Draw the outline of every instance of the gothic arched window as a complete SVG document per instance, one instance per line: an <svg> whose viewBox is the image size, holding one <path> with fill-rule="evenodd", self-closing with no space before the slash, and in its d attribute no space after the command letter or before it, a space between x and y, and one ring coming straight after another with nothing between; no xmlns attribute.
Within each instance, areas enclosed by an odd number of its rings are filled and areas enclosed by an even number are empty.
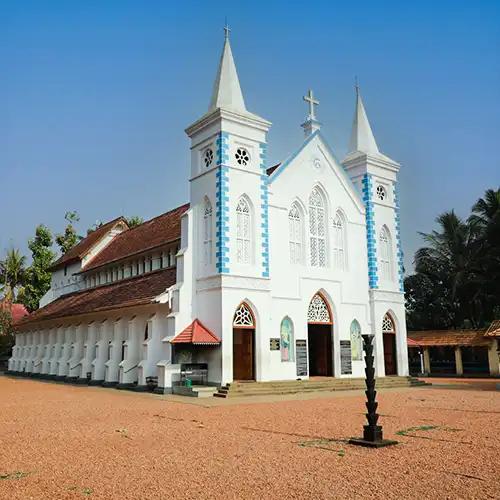
<svg viewBox="0 0 500 500"><path fill-rule="evenodd" d="M294 361L294 334L293 323L291 319L287 315L282 321L280 327L280 341L281 361L284 362L290 361Z"/></svg>
<svg viewBox="0 0 500 500"><path fill-rule="evenodd" d="M288 215L289 223L289 238L290 258L290 262L293 264L303 263L303 222L300 209L296 203L294 203L291 208Z"/></svg>
<svg viewBox="0 0 500 500"><path fill-rule="evenodd" d="M314 267L326 267L327 263L326 232L326 217L325 202L323 197L318 188L314 188L309 198L309 223L310 245L310 264Z"/></svg>
<svg viewBox="0 0 500 500"><path fill-rule="evenodd" d="M380 256L379 257L380 262L381 276L382 280L388 281L392 281L392 248L391 237L389 231L386 226L383 226L380 232L379 239Z"/></svg>
<svg viewBox="0 0 500 500"><path fill-rule="evenodd" d="M346 256L345 247L345 227L344 220L341 214L338 212L335 217L333 221L332 247L333 249L333 265L335 269L341 270L345 269Z"/></svg>
<svg viewBox="0 0 500 500"><path fill-rule="evenodd" d="M395 333L395 329L394 322L391 316L387 313L384 316L382 323L382 332L385 333Z"/></svg>
<svg viewBox="0 0 500 500"><path fill-rule="evenodd" d="M204 258L204 262L205 266L211 265L212 261L212 206L209 199L205 198L204 210L203 223L203 236Z"/></svg>
<svg viewBox="0 0 500 500"><path fill-rule="evenodd" d="M361 333L361 327L358 321L354 319L351 324L350 328L351 346L351 356L352 360L362 360L363 344Z"/></svg>
<svg viewBox="0 0 500 500"><path fill-rule="evenodd" d="M318 293L313 296L313 297L309 305L308 312L308 323L311 323L318 324L316 323L331 324L332 320L329 308L323 296Z"/></svg>
<svg viewBox="0 0 500 500"><path fill-rule="evenodd" d="M241 197L236 208L236 226L237 231L236 240L237 244L236 253L236 259L238 263L245 264L250 264L251 260L251 212L249 202L243 197Z"/></svg>
<svg viewBox="0 0 500 500"><path fill-rule="evenodd" d="M249 328L254 327L254 320L253 315L250 309L247 304L243 302L238 307L235 312L233 320L233 327L245 327Z"/></svg>

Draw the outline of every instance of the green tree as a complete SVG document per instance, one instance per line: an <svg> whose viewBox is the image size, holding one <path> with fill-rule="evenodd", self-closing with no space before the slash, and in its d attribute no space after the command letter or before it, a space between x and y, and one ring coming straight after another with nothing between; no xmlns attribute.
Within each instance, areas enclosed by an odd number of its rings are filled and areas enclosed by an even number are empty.
<svg viewBox="0 0 500 500"><path fill-rule="evenodd" d="M83 238L78 235L76 230L74 224L80 220L78 213L75 211L68 211L65 215L65 219L67 223L64 233L57 234L55 240L61 251L63 255L66 253L78 243Z"/></svg>
<svg viewBox="0 0 500 500"><path fill-rule="evenodd" d="M51 232L45 225L38 225L35 232L35 237L29 240L28 246L32 254L32 265L27 269L25 283L22 295L20 297L22 302L30 312L34 310L38 309L40 300L50 288L51 280L51 274L49 269L54 260L55 255L51 248L53 241Z"/></svg>
<svg viewBox="0 0 500 500"><path fill-rule="evenodd" d="M0 307L0 359L5 358L9 358L12 352L12 348L14 344L14 332L11 315L10 311Z"/></svg>
<svg viewBox="0 0 500 500"><path fill-rule="evenodd" d="M133 216L126 218L126 220L127 223L130 228L133 228L143 223L144 221L144 219L142 217L138 216Z"/></svg>
<svg viewBox="0 0 500 500"><path fill-rule="evenodd" d="M26 257L21 254L19 250L15 249L11 249L6 253L6 258L2 261L0 261L0 282L3 286L3 293L5 298L13 302L16 300L17 292L24 284L26 270L25 269Z"/></svg>

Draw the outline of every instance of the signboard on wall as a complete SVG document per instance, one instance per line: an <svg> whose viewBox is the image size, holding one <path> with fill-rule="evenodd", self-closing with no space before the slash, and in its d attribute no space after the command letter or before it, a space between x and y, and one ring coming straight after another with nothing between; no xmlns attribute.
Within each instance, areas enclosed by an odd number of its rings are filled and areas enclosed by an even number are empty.
<svg viewBox="0 0 500 500"><path fill-rule="evenodd" d="M280 349L280 339L278 338L271 338L270 341L270 350L273 351L279 351Z"/></svg>
<svg viewBox="0 0 500 500"><path fill-rule="evenodd" d="M307 348L307 344L306 340L296 340L296 370L297 376L308 376L308 361Z"/></svg>
<svg viewBox="0 0 500 500"><path fill-rule="evenodd" d="M340 346L341 368L341 374L352 374L352 365L351 348L351 344L350 340L340 340Z"/></svg>

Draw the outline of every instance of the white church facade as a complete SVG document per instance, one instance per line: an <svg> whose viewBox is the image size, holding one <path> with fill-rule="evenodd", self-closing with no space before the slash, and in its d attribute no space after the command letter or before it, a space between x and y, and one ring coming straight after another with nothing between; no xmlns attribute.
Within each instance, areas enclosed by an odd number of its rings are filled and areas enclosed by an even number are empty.
<svg viewBox="0 0 500 500"><path fill-rule="evenodd" d="M374 334L376 376L408 375L408 363L397 181L400 165L379 151L358 90L349 153L340 163L321 132L315 113L317 102L311 92L305 97L310 113L302 126L306 137L296 151L280 164L270 167L267 163L267 134L272 123L246 110L227 32L208 112L185 130L191 142L190 202L131 229L122 217L100 227L54 263L51 287L38 309L19 324L8 371L69 381L140 389L152 382L159 392L169 392L179 382L183 366L191 364L207 367L206 384L223 385L236 380L268 381L306 379L310 377L363 377L361 334Z"/></svg>

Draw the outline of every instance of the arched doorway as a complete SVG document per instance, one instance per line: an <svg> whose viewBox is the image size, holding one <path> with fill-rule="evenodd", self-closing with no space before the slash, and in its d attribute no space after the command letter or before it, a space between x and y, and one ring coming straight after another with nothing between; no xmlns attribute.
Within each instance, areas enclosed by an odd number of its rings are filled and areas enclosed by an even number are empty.
<svg viewBox="0 0 500 500"><path fill-rule="evenodd" d="M308 312L308 349L309 371L309 376L333 376L333 345L332 332L333 318L327 302L321 294L317 293L313 297L309 305Z"/></svg>
<svg viewBox="0 0 500 500"><path fill-rule="evenodd" d="M254 316L249 306L243 302L238 307L235 312L233 320L233 380L255 380L255 321Z"/></svg>
<svg viewBox="0 0 500 500"><path fill-rule="evenodd" d="M396 330L394 321L389 313L386 313L382 322L382 328L384 352L385 375L397 375L396 342Z"/></svg>

